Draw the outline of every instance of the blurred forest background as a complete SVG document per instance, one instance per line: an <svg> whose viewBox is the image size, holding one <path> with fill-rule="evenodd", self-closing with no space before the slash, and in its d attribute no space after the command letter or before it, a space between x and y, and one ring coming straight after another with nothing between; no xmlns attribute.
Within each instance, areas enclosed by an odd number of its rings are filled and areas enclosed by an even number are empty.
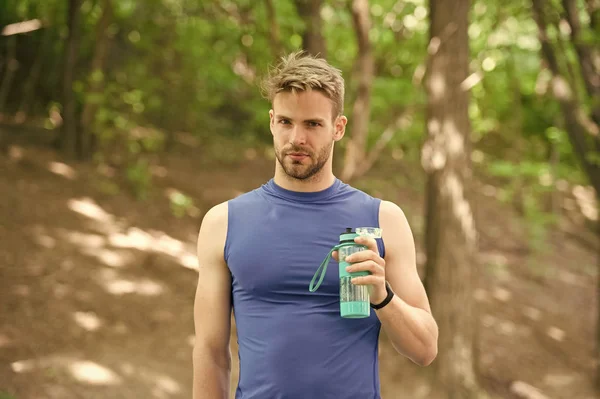
<svg viewBox="0 0 600 399"><path fill-rule="evenodd" d="M269 103L261 97L258 83L279 56L301 48L322 56L343 71L347 86L348 135L335 149L335 173L345 181L373 195L396 202L403 208L413 229L418 250L418 265L440 325L440 355L429 368L420 368L395 354L384 335L381 339L381 377L383 398L599 398L598 263L597 193L600 188L600 1L596 0L370 0L4 0L0 2L0 354L0 398L191 398L196 236L202 217L211 206L259 186L272 176L274 159L268 124ZM232 334L234 391L237 374L235 328Z"/></svg>

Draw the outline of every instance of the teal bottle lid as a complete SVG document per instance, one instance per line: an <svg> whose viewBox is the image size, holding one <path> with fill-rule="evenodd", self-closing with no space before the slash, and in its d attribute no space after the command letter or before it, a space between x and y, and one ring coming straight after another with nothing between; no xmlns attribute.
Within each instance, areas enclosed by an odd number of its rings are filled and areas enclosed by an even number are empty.
<svg viewBox="0 0 600 399"><path fill-rule="evenodd" d="M341 233L339 237L339 243L354 242L354 238L358 237L358 234L352 231L352 228L346 228L345 232Z"/></svg>

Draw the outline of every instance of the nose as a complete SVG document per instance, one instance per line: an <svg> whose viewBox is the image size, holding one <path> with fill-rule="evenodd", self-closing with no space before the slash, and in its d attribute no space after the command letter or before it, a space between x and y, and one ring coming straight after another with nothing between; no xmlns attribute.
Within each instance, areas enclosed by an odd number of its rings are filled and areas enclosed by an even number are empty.
<svg viewBox="0 0 600 399"><path fill-rule="evenodd" d="M296 145L302 145L306 144L306 141L307 135L304 129L301 126L295 125L290 134L290 143Z"/></svg>

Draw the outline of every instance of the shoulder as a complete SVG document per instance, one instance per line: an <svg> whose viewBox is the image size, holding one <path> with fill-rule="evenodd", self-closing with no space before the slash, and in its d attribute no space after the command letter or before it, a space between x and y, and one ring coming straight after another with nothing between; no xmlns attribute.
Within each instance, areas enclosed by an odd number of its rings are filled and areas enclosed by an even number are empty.
<svg viewBox="0 0 600 399"><path fill-rule="evenodd" d="M380 217L383 222L389 219L393 221L398 222L402 220L406 220L406 217L403 211L398 205L393 202L385 200L381 200L379 212L380 212Z"/></svg>
<svg viewBox="0 0 600 399"><path fill-rule="evenodd" d="M201 229L206 228L212 228L217 227L221 225L226 225L228 217L229 200L221 203L214 206L207 211L202 220Z"/></svg>
<svg viewBox="0 0 600 399"><path fill-rule="evenodd" d="M228 211L229 201L226 201L214 206L207 211L202 220L198 236L197 247L199 253L206 251L213 253L219 253L224 247L227 234L228 216Z"/></svg>
<svg viewBox="0 0 600 399"><path fill-rule="evenodd" d="M413 252L414 244L414 240L412 232L406 216L403 210L396 204L390 201L381 200L379 211L380 226L382 229L382 236L386 243L386 254L393 256L396 254L406 252Z"/></svg>

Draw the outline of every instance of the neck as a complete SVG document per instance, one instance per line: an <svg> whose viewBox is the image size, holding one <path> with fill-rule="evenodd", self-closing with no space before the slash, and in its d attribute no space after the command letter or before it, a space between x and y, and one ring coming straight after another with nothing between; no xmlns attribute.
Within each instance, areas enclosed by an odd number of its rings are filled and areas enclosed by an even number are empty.
<svg viewBox="0 0 600 399"><path fill-rule="evenodd" d="M323 166L323 167L318 173L307 179L301 180L293 178L286 174L282 167L281 167L276 160L274 179L275 184L287 190L301 192L315 192L322 191L330 187L335 182L335 176L332 171L332 167L329 163Z"/></svg>

